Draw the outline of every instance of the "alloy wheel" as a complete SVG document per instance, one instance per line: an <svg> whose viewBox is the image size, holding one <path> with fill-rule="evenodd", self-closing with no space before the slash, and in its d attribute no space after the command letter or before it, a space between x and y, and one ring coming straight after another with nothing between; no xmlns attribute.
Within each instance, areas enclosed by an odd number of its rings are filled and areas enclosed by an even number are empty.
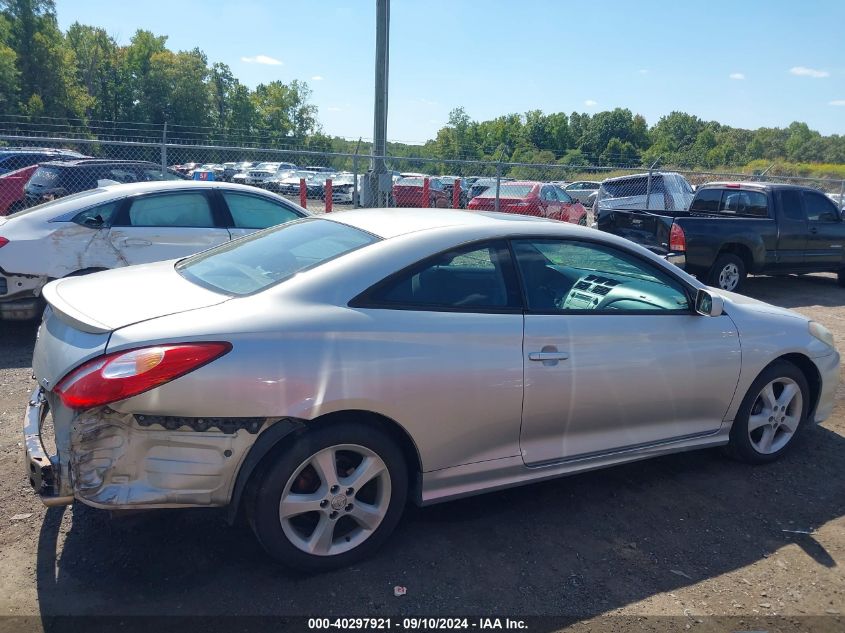
<svg viewBox="0 0 845 633"><path fill-rule="evenodd" d="M374 533L387 513L391 498L391 480L387 466L381 457L371 450L360 445L344 444L325 448L308 457L294 472L286 484L279 503L279 516L284 533L294 546L305 553L320 556L333 556L358 547Z"/></svg>
<svg viewBox="0 0 845 633"><path fill-rule="evenodd" d="M751 444L755 451L762 454L772 454L778 452L790 442L798 428L803 410L803 402L801 389L795 381L786 377L781 377L770 382L761 390L752 407L748 423L748 433Z"/></svg>
<svg viewBox="0 0 845 633"><path fill-rule="evenodd" d="M724 290L731 291L735 289L738 285L740 276L738 267L733 263L728 263L721 270L718 277L719 287Z"/></svg>

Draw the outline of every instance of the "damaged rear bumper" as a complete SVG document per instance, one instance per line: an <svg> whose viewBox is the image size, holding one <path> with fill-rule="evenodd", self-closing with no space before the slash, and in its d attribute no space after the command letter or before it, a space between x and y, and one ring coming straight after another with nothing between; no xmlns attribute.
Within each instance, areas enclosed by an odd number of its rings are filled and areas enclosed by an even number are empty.
<svg viewBox="0 0 845 633"><path fill-rule="evenodd" d="M75 499L93 507L108 509L166 508L201 506L224 506L229 503L240 466L263 428L273 420L263 418L189 418L121 413L107 407L80 412L69 411L56 401L56 411L50 411L51 400L41 387L33 392L27 407L24 421L25 459L28 481L46 506L69 505ZM52 415L56 438L56 455L49 455L42 434L48 412Z"/></svg>
<svg viewBox="0 0 845 633"><path fill-rule="evenodd" d="M29 482L36 494L38 494L45 506L54 506L67 505L73 502L74 498L67 490L63 488L59 465L56 458L48 455L42 439L42 429L44 420L48 412L47 402L40 387L33 391L27 406L24 421L25 455L25 465Z"/></svg>

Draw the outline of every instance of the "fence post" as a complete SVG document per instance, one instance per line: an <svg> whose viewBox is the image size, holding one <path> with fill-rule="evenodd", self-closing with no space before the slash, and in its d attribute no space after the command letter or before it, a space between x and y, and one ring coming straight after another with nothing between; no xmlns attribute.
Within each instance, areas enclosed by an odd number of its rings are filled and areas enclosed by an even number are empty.
<svg viewBox="0 0 845 633"><path fill-rule="evenodd" d="M163 127L162 135L161 154L161 163L162 177L164 177L167 171L167 123L165 120Z"/></svg>
<svg viewBox="0 0 845 633"><path fill-rule="evenodd" d="M500 207L500 191L501 179L502 167L500 162L496 166L496 181L495 190L494 211L499 213Z"/></svg>
<svg viewBox="0 0 845 633"><path fill-rule="evenodd" d="M653 162L649 168L648 174L646 194L645 207L646 210L649 210L650 206L650 197L652 186L652 176L654 168L658 165L659 159Z"/></svg>
<svg viewBox="0 0 845 633"><path fill-rule="evenodd" d="M328 213L332 212L333 205L332 192L332 179L327 179L325 183L324 194L325 212Z"/></svg>
<svg viewBox="0 0 845 633"><path fill-rule="evenodd" d="M356 154L352 159L353 179L352 202L353 208L358 208L359 204L358 179L358 158Z"/></svg>
<svg viewBox="0 0 845 633"><path fill-rule="evenodd" d="M453 208L456 209L460 208L461 181L462 179L458 178L453 181L453 201L452 199Z"/></svg>
<svg viewBox="0 0 845 633"><path fill-rule="evenodd" d="M428 177L424 177L423 179L422 202L421 207L425 208L429 208L430 182Z"/></svg>
<svg viewBox="0 0 845 633"><path fill-rule="evenodd" d="M306 182L304 178L300 178L300 206L307 209L307 191Z"/></svg>

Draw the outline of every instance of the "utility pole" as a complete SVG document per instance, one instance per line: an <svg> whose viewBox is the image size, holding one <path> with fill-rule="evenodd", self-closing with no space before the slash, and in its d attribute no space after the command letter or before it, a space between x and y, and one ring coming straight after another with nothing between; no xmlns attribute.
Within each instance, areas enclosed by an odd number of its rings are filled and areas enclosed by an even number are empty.
<svg viewBox="0 0 845 633"><path fill-rule="evenodd" d="M375 92L374 109L374 119L372 177L371 187L376 193L376 203L378 207L386 206L386 198L384 189L389 190L386 177L387 169L383 158L386 154L387 117L388 109L389 42L390 0L376 0L377 11L376 18Z"/></svg>

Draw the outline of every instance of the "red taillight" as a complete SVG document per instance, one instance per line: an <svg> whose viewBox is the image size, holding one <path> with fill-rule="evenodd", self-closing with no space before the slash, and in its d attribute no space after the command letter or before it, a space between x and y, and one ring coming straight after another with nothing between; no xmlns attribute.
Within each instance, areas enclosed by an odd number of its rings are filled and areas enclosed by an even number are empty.
<svg viewBox="0 0 845 633"><path fill-rule="evenodd" d="M686 250L685 234L683 230L677 223L673 223L670 230L669 248L671 252L684 251Z"/></svg>
<svg viewBox="0 0 845 633"><path fill-rule="evenodd" d="M0 247L2 247L9 243L9 241L7 238L1 237L0 238Z"/></svg>
<svg viewBox="0 0 845 633"><path fill-rule="evenodd" d="M738 184L733 183L725 184L726 188L738 189L741 188L741 185L737 183Z"/></svg>
<svg viewBox="0 0 845 633"><path fill-rule="evenodd" d="M230 351L231 344L223 342L203 342L156 346L118 352L93 359L82 365L63 378L54 389L66 407L73 409L88 409L132 397L166 383L197 369Z"/></svg>

